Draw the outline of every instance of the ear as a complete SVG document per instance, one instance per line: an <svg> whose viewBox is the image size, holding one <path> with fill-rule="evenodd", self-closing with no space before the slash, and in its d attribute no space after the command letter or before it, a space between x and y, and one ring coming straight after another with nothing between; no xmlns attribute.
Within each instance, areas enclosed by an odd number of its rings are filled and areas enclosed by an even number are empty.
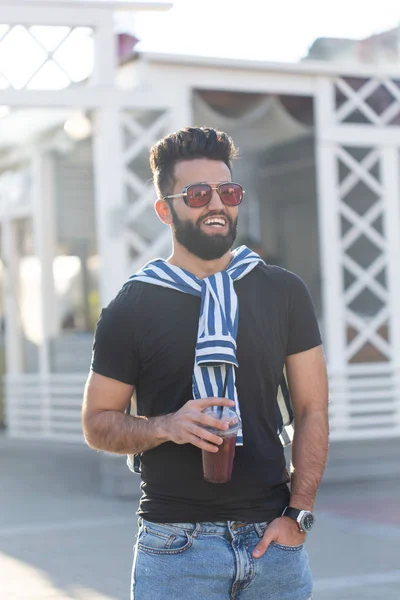
<svg viewBox="0 0 400 600"><path fill-rule="evenodd" d="M158 199L155 204L155 210L157 215L162 222L167 225L171 225L173 221L172 222L172 217L169 205L168 204L165 200L159 199Z"/></svg>

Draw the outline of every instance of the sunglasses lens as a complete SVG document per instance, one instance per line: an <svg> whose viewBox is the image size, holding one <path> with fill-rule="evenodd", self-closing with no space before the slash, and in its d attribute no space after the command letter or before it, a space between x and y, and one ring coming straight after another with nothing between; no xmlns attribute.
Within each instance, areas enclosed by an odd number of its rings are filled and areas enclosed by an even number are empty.
<svg viewBox="0 0 400 600"><path fill-rule="evenodd" d="M221 199L224 204L228 206L235 206L239 205L243 198L243 191L242 187L238 184L234 183L227 183L219 186L219 191Z"/></svg>
<svg viewBox="0 0 400 600"><path fill-rule="evenodd" d="M205 206L210 202L211 198L212 190L210 186L206 184L195 184L188 187L186 191L187 195L187 202L191 208L192 207L197 208Z"/></svg>

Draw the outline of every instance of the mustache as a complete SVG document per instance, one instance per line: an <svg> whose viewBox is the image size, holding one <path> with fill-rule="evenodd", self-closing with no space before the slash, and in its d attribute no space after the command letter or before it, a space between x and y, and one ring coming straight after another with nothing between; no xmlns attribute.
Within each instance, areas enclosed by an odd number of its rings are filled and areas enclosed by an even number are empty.
<svg viewBox="0 0 400 600"><path fill-rule="evenodd" d="M205 220L212 217L216 217L220 216L225 218L230 225L234 224L233 223L231 218L225 212L217 211L211 211L206 215L201 217L196 221L196 225L198 225L198 226Z"/></svg>

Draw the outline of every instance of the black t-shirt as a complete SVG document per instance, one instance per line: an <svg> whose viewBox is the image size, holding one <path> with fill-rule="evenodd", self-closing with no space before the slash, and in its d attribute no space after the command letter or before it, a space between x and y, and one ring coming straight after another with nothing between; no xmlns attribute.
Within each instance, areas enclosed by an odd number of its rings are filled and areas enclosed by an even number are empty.
<svg viewBox="0 0 400 600"><path fill-rule="evenodd" d="M237 342L237 358L239 363L236 379L243 429L243 446L236 448L232 480L224 484L206 483L203 478L201 450L191 444L181 445L167 442L141 455L142 496L138 513L149 520L163 522L191 522L233 520L253 522L267 521L280 515L289 500L288 478L282 445L277 434L276 411L276 398L286 356L307 350L320 344L321 340L312 300L304 283L294 274L281 268L260 264L234 285L238 297L239 319ZM92 369L101 375L134 385L136 389L138 414L149 417L175 412L192 398L191 384L201 298L170 289L137 281L125 285L109 306L102 311L95 334Z"/></svg>

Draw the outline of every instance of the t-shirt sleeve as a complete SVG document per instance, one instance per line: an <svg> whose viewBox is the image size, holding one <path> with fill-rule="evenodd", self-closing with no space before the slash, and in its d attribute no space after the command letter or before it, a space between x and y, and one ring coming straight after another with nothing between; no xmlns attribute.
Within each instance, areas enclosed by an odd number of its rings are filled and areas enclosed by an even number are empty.
<svg viewBox="0 0 400 600"><path fill-rule="evenodd" d="M91 370L99 374L132 385L136 384L139 366L137 357L133 315L134 309L134 303L130 297L129 290L122 290L107 308L103 309L97 324L94 336Z"/></svg>
<svg viewBox="0 0 400 600"><path fill-rule="evenodd" d="M288 307L289 311L288 330L287 355L290 355L308 350L321 344L322 342L315 310L310 293L306 285L298 276L291 274L291 278L289 284L289 298Z"/></svg>

